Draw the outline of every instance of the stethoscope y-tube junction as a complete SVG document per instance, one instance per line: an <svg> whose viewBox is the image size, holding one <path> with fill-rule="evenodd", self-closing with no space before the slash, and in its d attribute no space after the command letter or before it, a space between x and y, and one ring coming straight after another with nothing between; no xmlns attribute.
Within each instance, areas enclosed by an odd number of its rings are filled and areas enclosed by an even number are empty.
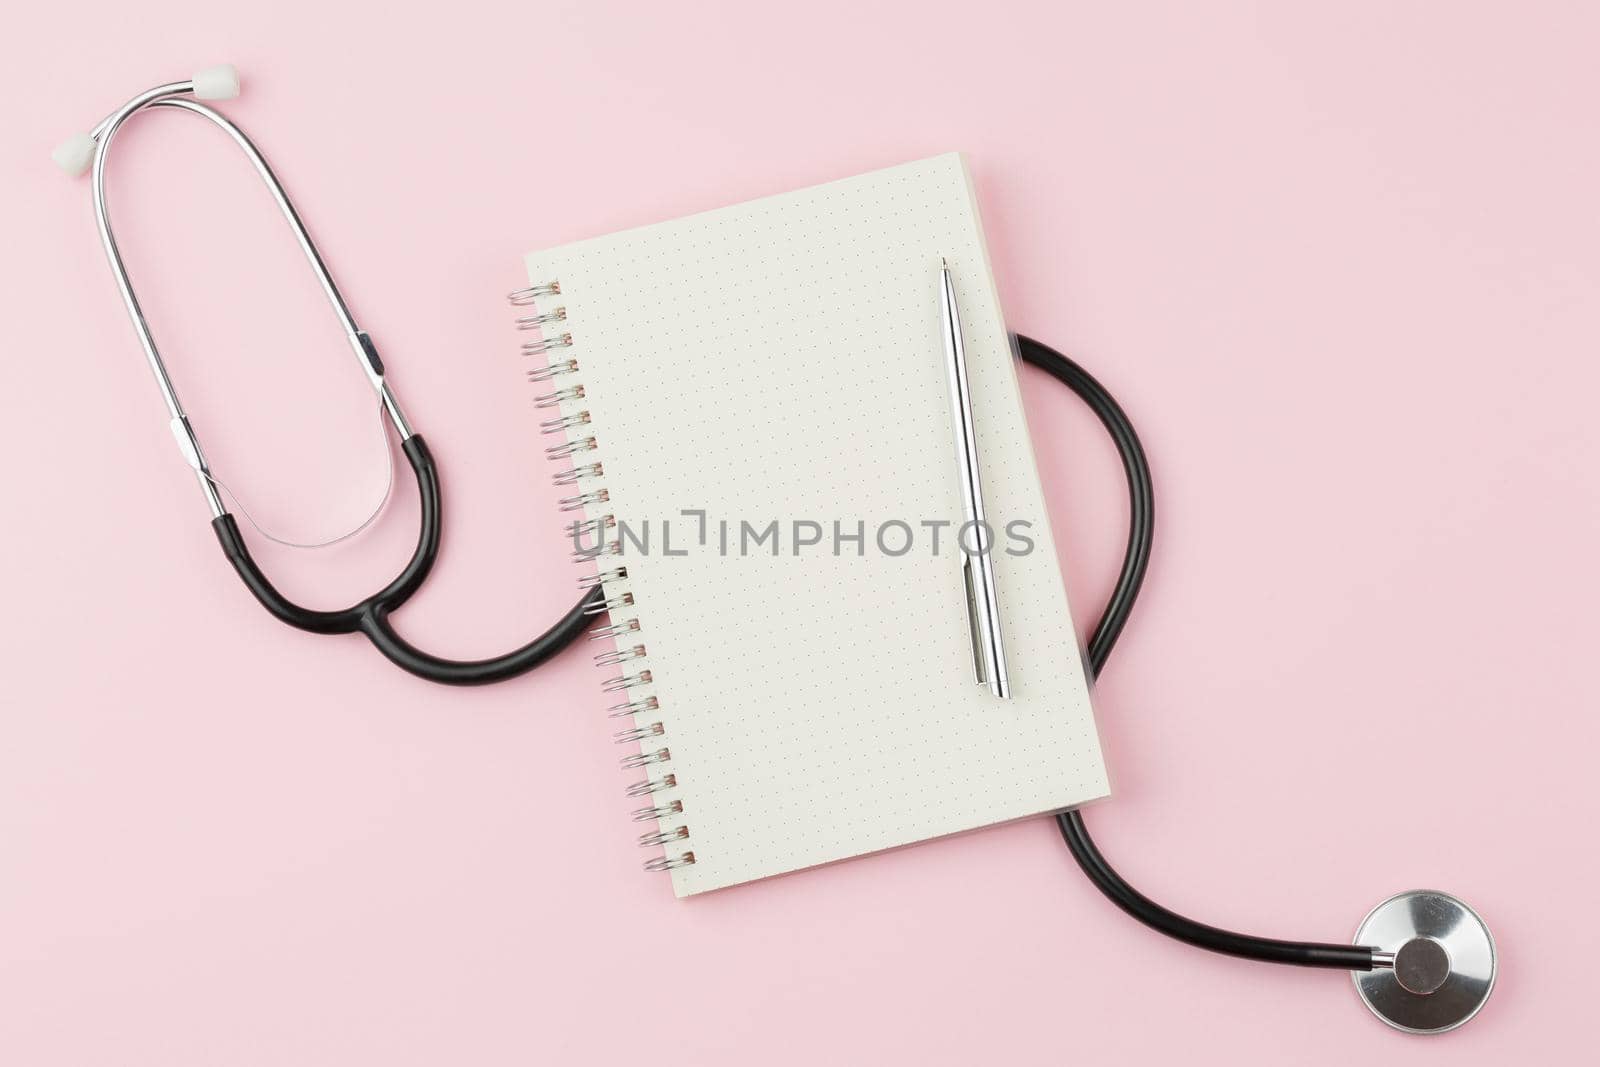
<svg viewBox="0 0 1600 1067"><path fill-rule="evenodd" d="M518 649L492 658L468 661L450 660L427 653L406 641L392 627L389 616L419 589L437 560L441 533L441 501L439 480L433 458L422 436L413 434L400 445L415 475L420 499L421 520L417 545L409 562L387 586L363 601L342 610L314 610L295 604L277 590L255 562L231 513L219 516L211 522L223 550L247 588L272 615L290 626L316 634L364 634L391 662L426 680L453 685L478 685L496 682L522 674L550 658L582 633L592 621L588 609L602 597L599 588L586 595L552 628Z"/></svg>

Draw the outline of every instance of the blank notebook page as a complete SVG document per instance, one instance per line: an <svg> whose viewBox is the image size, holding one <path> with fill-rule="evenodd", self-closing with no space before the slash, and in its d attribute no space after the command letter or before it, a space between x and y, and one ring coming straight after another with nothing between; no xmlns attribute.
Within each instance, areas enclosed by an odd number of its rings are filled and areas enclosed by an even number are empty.
<svg viewBox="0 0 1600 1067"><path fill-rule="evenodd" d="M645 653L596 677L649 673L649 680L612 695L659 705L618 725L654 729L641 751L668 754L619 780L656 783L643 804L683 809L638 829L687 832L665 844L665 857L694 856L670 875L681 896L1079 804L1108 793L1085 677L1022 410L1012 349L997 303L969 173L956 153L528 255L530 283L560 282L560 295L539 298L535 313L566 311L547 339L570 331L571 345L529 361L578 364L539 391L581 384L583 397L562 402L561 415L589 415L568 437L596 443L559 466L601 462L604 475L579 481L573 492L604 490L608 498L569 517L616 518L636 540L600 566L627 568L604 592L634 598L608 621L640 623L619 645ZM955 529L963 521L937 297L941 257L950 262L961 310L987 513L996 530L995 570L1013 698L1000 701L975 682ZM1003 531L1014 521L1033 549Z"/></svg>

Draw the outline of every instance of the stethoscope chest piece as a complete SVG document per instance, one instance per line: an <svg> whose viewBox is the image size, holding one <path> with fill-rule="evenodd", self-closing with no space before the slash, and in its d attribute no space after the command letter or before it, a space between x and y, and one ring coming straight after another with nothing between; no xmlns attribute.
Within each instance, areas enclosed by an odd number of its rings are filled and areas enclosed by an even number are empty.
<svg viewBox="0 0 1600 1067"><path fill-rule="evenodd" d="M1382 902L1367 915L1356 932L1355 943L1374 947L1392 961L1392 966L1352 972L1357 992L1368 1008L1384 1022L1407 1033L1430 1034L1452 1030L1472 1018L1488 999L1495 981L1497 966L1494 942L1485 923L1471 908L1457 898L1441 892L1420 890L1401 893Z"/></svg>

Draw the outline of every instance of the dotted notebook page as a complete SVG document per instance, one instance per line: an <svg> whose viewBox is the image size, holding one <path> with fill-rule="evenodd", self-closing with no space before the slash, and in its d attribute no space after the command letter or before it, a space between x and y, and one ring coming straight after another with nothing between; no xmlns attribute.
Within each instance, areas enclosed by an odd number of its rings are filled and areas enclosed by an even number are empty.
<svg viewBox="0 0 1600 1067"><path fill-rule="evenodd" d="M602 557L601 569L627 568L605 593L635 598L610 621L639 620L640 630L621 643L647 652L605 676L650 671L650 681L615 696L659 703L634 723L663 730L643 747L671 758L619 776L618 787L646 777L659 788L640 804L682 805L659 829L688 829L664 854L695 858L670 874L680 896L1075 805L1108 793L1089 696L1022 410L1015 364L991 277L970 179L960 155L952 154L527 256L531 284L560 281L561 295L540 300L538 311L564 307L577 371L551 384L584 386L562 414L590 413L576 437L593 436L603 476L580 484L609 494L583 516L613 516L649 548L625 542L621 558ZM997 532L996 575L1013 699L999 700L975 683L956 531L963 520L937 298L941 257L950 262L961 311L987 513ZM1033 551L1011 556L1005 526L1022 521ZM935 556L928 523L946 521Z"/></svg>

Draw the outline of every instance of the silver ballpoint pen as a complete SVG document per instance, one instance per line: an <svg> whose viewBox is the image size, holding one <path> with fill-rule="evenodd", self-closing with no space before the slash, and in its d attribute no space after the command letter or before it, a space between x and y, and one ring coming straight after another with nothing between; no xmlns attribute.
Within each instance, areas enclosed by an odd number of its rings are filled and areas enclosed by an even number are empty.
<svg viewBox="0 0 1600 1067"><path fill-rule="evenodd" d="M962 331L949 263L941 259L941 305L957 464L963 497L964 522L957 536L967 608L976 680L998 698L1010 698L1010 688L1005 660L992 556L993 538L985 517Z"/></svg>

